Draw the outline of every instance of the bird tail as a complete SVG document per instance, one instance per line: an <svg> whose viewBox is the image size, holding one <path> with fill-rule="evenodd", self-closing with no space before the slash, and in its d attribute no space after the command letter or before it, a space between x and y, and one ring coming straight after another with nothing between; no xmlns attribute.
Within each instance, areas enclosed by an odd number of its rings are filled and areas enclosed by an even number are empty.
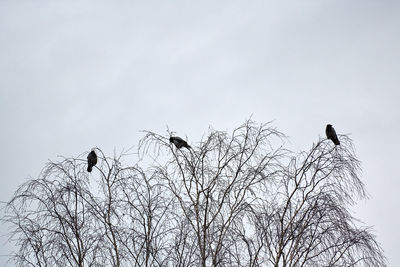
<svg viewBox="0 0 400 267"><path fill-rule="evenodd" d="M189 145L186 146L187 149L191 149L192 147Z"/></svg>
<svg viewBox="0 0 400 267"><path fill-rule="evenodd" d="M335 145L340 145L340 142L338 138L334 138L333 141Z"/></svg>
<svg viewBox="0 0 400 267"><path fill-rule="evenodd" d="M87 169L88 172L91 172L92 170L92 166L89 165Z"/></svg>

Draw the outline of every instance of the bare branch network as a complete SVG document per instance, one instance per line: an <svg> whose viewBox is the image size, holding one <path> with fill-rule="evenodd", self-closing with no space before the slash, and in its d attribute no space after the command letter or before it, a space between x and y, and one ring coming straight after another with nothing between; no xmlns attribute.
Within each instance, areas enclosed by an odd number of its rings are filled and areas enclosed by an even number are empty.
<svg viewBox="0 0 400 267"><path fill-rule="evenodd" d="M359 176L360 164L355 155L351 138L340 134L340 146L334 146L330 140L320 139L308 150L296 155L284 148L284 135L268 124L258 124L249 120L229 134L211 129L199 144L177 149L169 138L147 131L139 144L140 161L131 165L124 163L125 154L108 158L99 148L98 163L90 174L86 171L87 163L84 156L48 163L39 177L20 186L6 206L4 220L10 227L10 239L18 249L10 260L18 266L241 266L385 266L386 261L381 248L368 228L358 227L348 208L358 200L366 197L366 191Z"/></svg>

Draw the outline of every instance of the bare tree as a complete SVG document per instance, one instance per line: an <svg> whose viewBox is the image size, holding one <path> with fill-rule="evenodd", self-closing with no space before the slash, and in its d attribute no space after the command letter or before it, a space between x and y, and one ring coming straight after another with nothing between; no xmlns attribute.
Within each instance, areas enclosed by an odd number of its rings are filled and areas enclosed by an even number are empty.
<svg viewBox="0 0 400 267"><path fill-rule="evenodd" d="M280 173L280 159L284 154L284 150L280 147L282 134L267 124L263 125L257 125L250 120L233 131L232 135L222 132L211 130L207 137L200 144L196 150L180 150L168 143L168 139L148 131L144 145L156 144L158 153L162 148L166 148L172 156L163 164L158 166L159 175L165 182L169 190L175 197L179 205L178 216L183 218L179 228L185 230L185 242L179 243L180 247L190 245L189 251L193 252L191 266L230 266L234 263L231 249L237 242L233 226L243 219L247 213L251 211L252 204L257 198L258 187L270 180ZM185 250L185 248L177 248L176 252ZM278 143L277 149L273 147L273 143Z"/></svg>
<svg viewBox="0 0 400 267"><path fill-rule="evenodd" d="M80 166L79 161L72 159L66 159L59 163L49 163L42 173L41 178L28 181L19 188L7 206L7 216L5 220L13 224L12 237L19 247L19 251L15 254L15 260L18 266L58 266L62 265L71 266L83 266L86 262L89 266L97 262L97 249L99 242L95 234L90 227L93 222L88 207L84 201L88 186L87 175ZM55 176L57 179L48 179Z"/></svg>
<svg viewBox="0 0 400 267"><path fill-rule="evenodd" d="M344 134L341 138L341 146L336 147L326 140L320 140L307 152L303 152L292 158L277 182L270 185L268 197L262 199L260 207L256 209L250 217L255 230L255 235L252 240L257 240L257 249L261 248L262 252L260 256L261 262L271 266L385 266L385 260L382 251L372 235L367 228L359 228L354 224L355 220L348 210L348 206L354 203L356 198L366 198L366 192L363 184L359 177L360 164L355 156L351 140Z"/></svg>
<svg viewBox="0 0 400 267"><path fill-rule="evenodd" d="M192 149L179 149L169 143L170 131L167 137L148 131L139 144L139 162L132 164L124 164L125 154L107 158L99 148L99 162L90 175L86 172L85 155L48 163L38 179L32 179L21 186L7 205L4 220L11 225L11 239L19 248L12 260L19 266L219 266L385 266L385 257L369 228L359 226L349 209L358 199L366 198L367 194L359 176L360 164L355 155L352 141L345 135L339 136L341 145L335 147L325 139L320 140L308 151L295 154L285 149L285 136L269 124L257 124L249 120L230 133L212 130L196 145L192 143Z"/></svg>
<svg viewBox="0 0 400 267"><path fill-rule="evenodd" d="M38 178L30 180L21 186L6 207L6 216L2 219L12 225L11 240L15 241L19 249L14 258L15 264L22 266L166 266L165 240L162 239L168 231L166 224L169 202L165 200L161 193L160 186L156 183L137 167L123 167L121 163L123 155L111 158L107 157L98 149L102 157L94 172L89 176L86 170L86 161L78 158L65 159L58 163L49 163Z"/></svg>

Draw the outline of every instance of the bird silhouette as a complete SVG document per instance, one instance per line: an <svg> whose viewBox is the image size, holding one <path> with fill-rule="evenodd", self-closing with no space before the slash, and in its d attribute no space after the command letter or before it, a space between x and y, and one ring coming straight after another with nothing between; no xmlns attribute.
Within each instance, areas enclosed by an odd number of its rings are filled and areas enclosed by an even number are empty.
<svg viewBox="0 0 400 267"><path fill-rule="evenodd" d="M172 143L179 149L183 147L188 148L186 149L190 149L192 147L188 145L186 141L179 137L171 137L170 136L169 141Z"/></svg>
<svg viewBox="0 0 400 267"><path fill-rule="evenodd" d="M97 156L94 150L93 150L88 154L87 159L88 164L87 171L90 172L91 172L94 165L95 166L97 163Z"/></svg>
<svg viewBox="0 0 400 267"><path fill-rule="evenodd" d="M340 142L336 134L336 132L334 128L333 128L331 124L327 124L326 129L326 135L328 139L332 140L335 145L340 145Z"/></svg>

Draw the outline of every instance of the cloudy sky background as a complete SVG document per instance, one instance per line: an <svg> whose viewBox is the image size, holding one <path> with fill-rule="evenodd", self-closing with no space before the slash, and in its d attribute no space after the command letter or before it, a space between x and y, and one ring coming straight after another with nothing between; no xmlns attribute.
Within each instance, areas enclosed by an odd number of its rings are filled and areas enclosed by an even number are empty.
<svg viewBox="0 0 400 267"><path fill-rule="evenodd" d="M250 117L259 122L274 120L274 125L290 137L290 148L295 151L308 149L324 132L326 123L332 123L339 134L350 134L354 140L357 154L362 161L363 179L372 198L353 208L356 216L372 227L389 260L389 266L400 266L398 254L400 196L398 192L400 165L397 154L400 149L398 138L400 130L400 26L400 1L331 1L325 0L287 1L34 1L1 0L0 5L0 154L1 173L0 182L0 201L8 201L19 184L29 177L36 177L48 159L57 160L58 155L75 156L97 145L108 153L137 145L143 129L165 134L166 126L193 142L199 141L210 125L217 129L230 131ZM8 230L0 225L0 255L8 254L10 248L4 237ZM0 265L4 265L6 257L1 256Z"/></svg>

